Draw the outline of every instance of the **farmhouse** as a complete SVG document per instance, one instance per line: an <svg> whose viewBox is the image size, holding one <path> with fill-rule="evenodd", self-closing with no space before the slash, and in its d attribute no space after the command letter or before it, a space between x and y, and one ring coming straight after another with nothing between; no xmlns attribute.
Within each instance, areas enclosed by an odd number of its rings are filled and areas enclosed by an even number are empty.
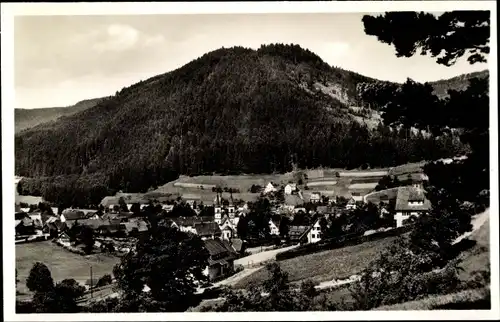
<svg viewBox="0 0 500 322"><path fill-rule="evenodd" d="M204 272L205 275L207 275L210 281L213 281L228 275L234 272L234 261L237 257L236 251L233 248L228 241L217 239L205 239L204 242L205 247L208 251L210 256L208 260L208 265Z"/></svg>
<svg viewBox="0 0 500 322"><path fill-rule="evenodd" d="M272 220L269 221L270 234L273 235L278 235L280 234L279 227L279 223Z"/></svg>
<svg viewBox="0 0 500 322"><path fill-rule="evenodd" d="M23 212L20 212L15 214L15 230L16 236L21 235L31 235L35 234L35 227L34 222L27 214Z"/></svg>
<svg viewBox="0 0 500 322"><path fill-rule="evenodd" d="M236 237L237 235L236 225L234 225L232 221L227 217L226 216L223 220L222 225L221 223L220 228L222 232L222 239L229 240L232 238Z"/></svg>
<svg viewBox="0 0 500 322"><path fill-rule="evenodd" d="M195 223L193 227L193 230L195 234L199 235L202 240L209 239L219 238L222 236L222 232L218 224L214 222L202 222L200 223Z"/></svg>
<svg viewBox="0 0 500 322"><path fill-rule="evenodd" d="M310 198L310 202L312 203L316 203L320 202L321 198L321 194L318 192L313 192L312 194L311 192Z"/></svg>
<svg viewBox="0 0 500 322"><path fill-rule="evenodd" d="M292 183L290 183L285 186L284 191L285 195L290 195L297 190L296 184Z"/></svg>
<svg viewBox="0 0 500 322"><path fill-rule="evenodd" d="M83 211L74 209L65 209L60 216L61 222L72 221L86 219L85 213Z"/></svg>
<svg viewBox="0 0 500 322"><path fill-rule="evenodd" d="M307 242L310 243L315 243L320 241L321 239L321 227L319 223L319 219L311 226L310 227L307 232Z"/></svg>
<svg viewBox="0 0 500 322"><path fill-rule="evenodd" d="M347 203L345 208L349 210L353 210L356 209L357 205L356 207L356 202L354 198L352 197Z"/></svg>
<svg viewBox="0 0 500 322"><path fill-rule="evenodd" d="M271 182L269 182L267 186L265 188L263 192L265 194L271 193L272 192L276 192L277 190Z"/></svg>
<svg viewBox="0 0 500 322"><path fill-rule="evenodd" d="M202 202L201 196L194 194L184 194L183 193L182 198L187 204L189 204L192 209L194 209L196 204L197 205L200 204L201 200Z"/></svg>
<svg viewBox="0 0 500 322"><path fill-rule="evenodd" d="M163 204L162 205L162 210L163 210L167 212L171 212L173 210L174 206L175 205Z"/></svg>
<svg viewBox="0 0 500 322"><path fill-rule="evenodd" d="M149 229L148 225L145 221L141 220L135 220L137 221L128 222L124 223L125 229L127 233L128 236L132 236L137 237L143 234L147 233L148 229Z"/></svg>
<svg viewBox="0 0 500 322"><path fill-rule="evenodd" d="M41 229L43 228L42 215L40 212L35 212L37 213L32 213L28 214L29 217L33 222L36 229Z"/></svg>
<svg viewBox="0 0 500 322"><path fill-rule="evenodd" d="M58 217L52 216L45 221L42 230L45 233L49 233L52 237L56 237L58 233L65 229L65 225Z"/></svg>
<svg viewBox="0 0 500 322"><path fill-rule="evenodd" d="M395 209L396 213L394 217L396 221L396 227L402 227L408 219L413 216L417 216L430 210L431 205L429 200L425 198L425 195L423 189L410 186L405 187L399 187L397 195Z"/></svg>
<svg viewBox="0 0 500 322"><path fill-rule="evenodd" d="M308 226L295 226L295 225L289 227L289 234L288 232L291 241L297 243L303 243L307 241L307 236L308 230L311 228Z"/></svg>

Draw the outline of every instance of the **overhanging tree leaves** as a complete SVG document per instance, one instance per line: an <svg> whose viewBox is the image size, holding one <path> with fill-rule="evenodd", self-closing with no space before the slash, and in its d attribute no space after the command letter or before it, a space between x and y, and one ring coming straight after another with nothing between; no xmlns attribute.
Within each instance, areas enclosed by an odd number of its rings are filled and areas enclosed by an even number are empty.
<svg viewBox="0 0 500 322"><path fill-rule="evenodd" d="M489 52L490 24L490 11L452 11L436 16L430 13L418 12L388 12L383 15L376 16L364 15L363 20L366 35L376 36L379 41L394 46L398 57L411 57L419 51L421 55L429 55L437 58L437 63L449 66L453 65L460 57L465 56L471 64L486 61L486 56Z"/></svg>

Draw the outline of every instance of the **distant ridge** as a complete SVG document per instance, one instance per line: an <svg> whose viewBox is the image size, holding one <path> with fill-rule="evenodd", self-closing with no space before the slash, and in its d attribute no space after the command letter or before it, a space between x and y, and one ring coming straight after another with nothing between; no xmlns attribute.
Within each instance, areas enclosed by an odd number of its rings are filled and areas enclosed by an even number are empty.
<svg viewBox="0 0 500 322"><path fill-rule="evenodd" d="M71 106L63 107L36 108L34 109L15 109L15 134L26 129L48 122L53 121L62 116L69 116L94 106L101 102L104 98L87 99L79 102Z"/></svg>

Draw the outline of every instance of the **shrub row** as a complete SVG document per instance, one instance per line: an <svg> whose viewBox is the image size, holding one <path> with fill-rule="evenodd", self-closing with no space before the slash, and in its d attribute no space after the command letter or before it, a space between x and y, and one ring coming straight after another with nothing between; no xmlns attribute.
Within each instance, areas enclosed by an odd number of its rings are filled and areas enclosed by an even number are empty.
<svg viewBox="0 0 500 322"><path fill-rule="evenodd" d="M412 230L412 225L408 225L398 228L396 228L386 231L377 232L367 236L359 235L347 238L344 235L337 238L329 239L312 244L306 244L290 250L278 253L275 260L280 261L318 252L326 250L329 250L352 246L393 236L397 236Z"/></svg>
<svg viewBox="0 0 500 322"><path fill-rule="evenodd" d="M65 249L73 253L84 256L87 255L83 250L69 246L65 245L61 242L58 240L53 240L53 242Z"/></svg>

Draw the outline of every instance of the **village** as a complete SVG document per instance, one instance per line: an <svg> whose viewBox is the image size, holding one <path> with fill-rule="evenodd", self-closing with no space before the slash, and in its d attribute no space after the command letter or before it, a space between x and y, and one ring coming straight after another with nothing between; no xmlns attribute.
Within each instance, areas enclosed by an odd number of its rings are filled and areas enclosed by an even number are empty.
<svg viewBox="0 0 500 322"><path fill-rule="evenodd" d="M204 203L198 198L158 198L154 200L124 194L103 199L97 210L50 207L42 203L25 208L16 203L15 225L16 243L23 243L50 240L67 251L84 256L98 252L120 257L131 251L139 238L147 233L151 226L159 223L200 236L210 255L209 264L204 272L212 283L220 281L243 269L242 265L235 265L235 260L263 251L316 243L337 237L367 235L402 227L414 217L431 208L423 193L423 180L416 179L398 188L394 199L382 198L376 204L366 200L365 196L354 196L349 199L342 197L331 198L315 191L308 193L306 198L298 184L292 182L279 184L270 182L264 187L251 187L260 191L259 199L254 202L235 200L232 193L219 187L215 188L216 195L212 203ZM366 222L358 216L375 216L381 219ZM239 261L251 266L253 261ZM262 218L268 221L262 226Z"/></svg>

